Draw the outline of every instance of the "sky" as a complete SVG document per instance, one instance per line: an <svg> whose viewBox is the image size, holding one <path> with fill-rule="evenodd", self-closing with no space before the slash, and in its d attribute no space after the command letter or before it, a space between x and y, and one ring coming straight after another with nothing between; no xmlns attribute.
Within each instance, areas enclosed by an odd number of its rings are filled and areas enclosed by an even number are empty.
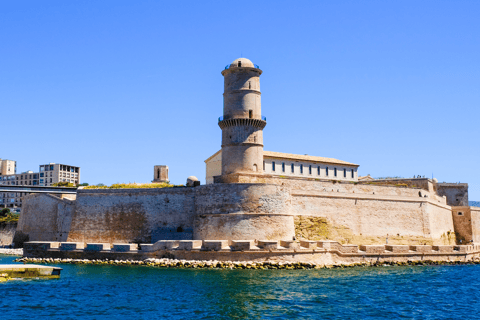
<svg viewBox="0 0 480 320"><path fill-rule="evenodd" d="M221 132L216 120L222 115L223 77L220 72L236 58L245 57L261 67L262 114L268 119L264 135L264 150L335 158L359 164L359 175L412 177L418 175L437 178L441 182L469 182L469 200L480 201L479 139L480 133L480 1L141 1L0 1L0 107L2 140L0 158L17 160L17 171L38 170L38 165L53 162L81 167L81 182L105 184L152 181L154 165L168 165L171 183L185 185L186 178L193 175L205 182L205 160L221 148Z"/></svg>

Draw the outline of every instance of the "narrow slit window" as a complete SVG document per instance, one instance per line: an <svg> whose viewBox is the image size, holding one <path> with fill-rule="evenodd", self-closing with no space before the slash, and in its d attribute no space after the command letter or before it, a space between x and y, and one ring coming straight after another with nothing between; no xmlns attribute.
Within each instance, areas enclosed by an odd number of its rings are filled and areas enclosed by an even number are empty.
<svg viewBox="0 0 480 320"><path fill-rule="evenodd" d="M344 169L344 178L346 178L347 174L347 169Z"/></svg>
<svg viewBox="0 0 480 320"><path fill-rule="evenodd" d="M334 176L337 177L337 168L334 168Z"/></svg>
<svg viewBox="0 0 480 320"><path fill-rule="evenodd" d="M263 161L263 169L265 172L265 161Z"/></svg>
<svg viewBox="0 0 480 320"><path fill-rule="evenodd" d="M285 163L282 163L282 172L285 172Z"/></svg>
<svg viewBox="0 0 480 320"><path fill-rule="evenodd" d="M329 174L329 169L330 168L326 167L326 176L330 175Z"/></svg>
<svg viewBox="0 0 480 320"><path fill-rule="evenodd" d="M352 169L351 172L351 178L354 178L355 173L354 175L354 169Z"/></svg>
<svg viewBox="0 0 480 320"><path fill-rule="evenodd" d="M294 165L292 162L291 167L291 172L294 173Z"/></svg>
<svg viewBox="0 0 480 320"><path fill-rule="evenodd" d="M272 171L275 171L275 162L272 162Z"/></svg>
<svg viewBox="0 0 480 320"><path fill-rule="evenodd" d="M303 174L303 164L300 164L300 174Z"/></svg>
<svg viewBox="0 0 480 320"><path fill-rule="evenodd" d="M317 166L317 175L320 176L320 166Z"/></svg>
<svg viewBox="0 0 480 320"><path fill-rule="evenodd" d="M250 119L253 118L253 110L249 110L249 117Z"/></svg>
<svg viewBox="0 0 480 320"><path fill-rule="evenodd" d="M311 176L312 172L312 165L309 165L309 173Z"/></svg>

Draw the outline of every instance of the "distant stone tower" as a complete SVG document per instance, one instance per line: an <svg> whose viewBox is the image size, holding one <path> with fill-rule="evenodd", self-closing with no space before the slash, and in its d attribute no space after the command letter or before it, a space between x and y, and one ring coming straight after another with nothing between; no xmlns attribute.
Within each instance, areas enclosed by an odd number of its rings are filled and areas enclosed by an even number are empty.
<svg viewBox="0 0 480 320"><path fill-rule="evenodd" d="M156 183L159 182L164 182L169 181L168 174L168 166L164 165L157 165L155 166L154 167L154 179L152 182Z"/></svg>
<svg viewBox="0 0 480 320"><path fill-rule="evenodd" d="M251 61L245 58L241 58L234 61L221 72L224 77L224 112L218 123L222 131L222 175L226 175L234 173L263 173L263 129L266 125L266 118L261 116L261 101L260 82L259 78L262 73L258 66L254 65Z"/></svg>

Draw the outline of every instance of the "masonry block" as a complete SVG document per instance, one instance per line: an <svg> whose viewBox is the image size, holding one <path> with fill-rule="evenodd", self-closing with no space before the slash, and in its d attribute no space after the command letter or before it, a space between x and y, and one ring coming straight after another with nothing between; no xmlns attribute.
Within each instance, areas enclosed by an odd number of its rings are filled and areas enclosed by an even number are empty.
<svg viewBox="0 0 480 320"><path fill-rule="evenodd" d="M317 242L317 246L318 248L322 248L328 250L337 250L341 251L341 249L342 245L339 243L335 241L329 240L323 240L319 241L315 241Z"/></svg>
<svg viewBox="0 0 480 320"><path fill-rule="evenodd" d="M422 253L429 253L433 250L431 245L410 245L409 248L410 250Z"/></svg>
<svg viewBox="0 0 480 320"><path fill-rule="evenodd" d="M161 250L170 250L177 249L179 245L179 240L161 240L154 243L153 247L154 251Z"/></svg>
<svg viewBox="0 0 480 320"><path fill-rule="evenodd" d="M84 248L84 243L82 242L61 242L60 245L60 250L64 251L79 250L83 250Z"/></svg>
<svg viewBox="0 0 480 320"><path fill-rule="evenodd" d="M300 249L316 249L317 247L317 241L301 240L300 241Z"/></svg>
<svg viewBox="0 0 480 320"><path fill-rule="evenodd" d="M407 253L411 250L410 249L409 245L385 245L385 249L388 251L390 251L393 253Z"/></svg>
<svg viewBox="0 0 480 320"><path fill-rule="evenodd" d="M228 246L228 240L204 240L203 242L202 249L208 251L217 251L229 249L228 250L231 248Z"/></svg>
<svg viewBox="0 0 480 320"><path fill-rule="evenodd" d="M138 247L138 245L137 244L129 243L119 243L115 244L115 242L112 246L112 251L117 252L125 252L136 251Z"/></svg>
<svg viewBox="0 0 480 320"><path fill-rule="evenodd" d="M368 253L384 253L385 251L385 246L383 245L361 245L360 248L360 250L365 252Z"/></svg>
<svg viewBox="0 0 480 320"><path fill-rule="evenodd" d="M25 250L46 251L52 249L58 249L60 244L59 242L50 242L34 241L30 241L32 242L28 242L24 243L24 248Z"/></svg>
<svg viewBox="0 0 480 320"><path fill-rule="evenodd" d="M289 249L293 249L298 248L298 243L293 240L280 240L280 246Z"/></svg>
<svg viewBox="0 0 480 320"><path fill-rule="evenodd" d="M472 247L474 246L464 245L456 245L458 246L454 246L454 251L456 251L460 253L466 253L472 250L468 247Z"/></svg>
<svg viewBox="0 0 480 320"><path fill-rule="evenodd" d="M358 253L359 250L358 245L350 244L345 244L347 245L342 245L340 249L340 252L345 253Z"/></svg>
<svg viewBox="0 0 480 320"><path fill-rule="evenodd" d="M232 240L231 248L235 251L245 251L258 249L259 248L255 246L254 241L255 240Z"/></svg>
<svg viewBox="0 0 480 320"><path fill-rule="evenodd" d="M110 244L108 243L87 243L86 248L85 246L85 251L103 251L110 250Z"/></svg>
<svg viewBox="0 0 480 320"><path fill-rule="evenodd" d="M440 245L438 246L432 246L432 248L434 251L438 251L440 253L452 253L453 251L453 247L455 246L444 245Z"/></svg>
<svg viewBox="0 0 480 320"><path fill-rule="evenodd" d="M202 240L180 240L179 243L178 250L200 250L202 246Z"/></svg>
<svg viewBox="0 0 480 320"><path fill-rule="evenodd" d="M274 240L258 240L258 247L262 249L269 250L277 250L278 248L278 241Z"/></svg>
<svg viewBox="0 0 480 320"><path fill-rule="evenodd" d="M144 252L153 252L158 250L155 250L154 244L145 244L141 243L143 244L139 244L139 250L143 251Z"/></svg>

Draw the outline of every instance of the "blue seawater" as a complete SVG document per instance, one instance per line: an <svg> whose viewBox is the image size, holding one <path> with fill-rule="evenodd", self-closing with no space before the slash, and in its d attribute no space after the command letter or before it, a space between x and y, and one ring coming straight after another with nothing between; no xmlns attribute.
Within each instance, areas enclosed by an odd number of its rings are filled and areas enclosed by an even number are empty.
<svg viewBox="0 0 480 320"><path fill-rule="evenodd" d="M59 264L64 269L59 280L18 280L0 283L0 319L31 319L35 318L56 319L211 319L286 319L466 319L479 318L480 304L480 265L358 268L319 270L256 270L170 269L136 266L91 266ZM12 263L13 257L0 256L0 263Z"/></svg>

